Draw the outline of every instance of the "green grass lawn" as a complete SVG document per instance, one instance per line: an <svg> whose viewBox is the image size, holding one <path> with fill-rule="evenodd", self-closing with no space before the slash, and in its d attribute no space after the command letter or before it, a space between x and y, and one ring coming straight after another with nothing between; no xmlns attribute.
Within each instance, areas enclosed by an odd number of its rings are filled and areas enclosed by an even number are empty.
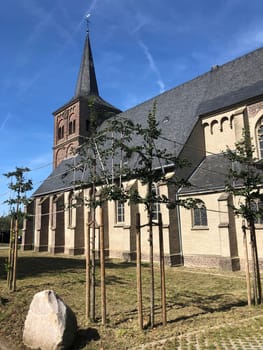
<svg viewBox="0 0 263 350"><path fill-rule="evenodd" d="M243 326L244 320L256 316L263 315L263 307L257 307L247 308L246 303L246 287L243 273L222 272L208 269L172 268L166 267L167 305L167 315L168 323L166 327L161 326L161 316L159 266L155 266L156 318L156 328L142 331L138 330L136 304L136 264L116 261L108 261L106 268L107 298L107 316L108 322L106 327L100 326L100 287L99 268L97 274L96 298L97 302L96 311L98 322L92 323L85 320L85 260L80 257L67 257L63 255L52 256L45 253L19 252L18 269L17 292L11 293L6 290L6 273L4 267L8 250L0 250L0 293L5 302L0 308L0 335L14 344L16 349L24 349L21 339L25 318L34 294L44 289L53 289L72 309L75 313L78 321L79 329L78 337L73 349L122 349L135 348L141 344L167 339L164 349L176 349L179 341L183 342L184 335L193 332L192 337L196 337L195 332L199 334L200 349L218 349L210 343L217 338L219 345L221 340L229 336L239 337L250 329L247 325ZM149 317L150 297L150 273L147 264L143 264L143 302L145 319ZM253 329L258 330L263 326L260 317L253 324Z"/></svg>

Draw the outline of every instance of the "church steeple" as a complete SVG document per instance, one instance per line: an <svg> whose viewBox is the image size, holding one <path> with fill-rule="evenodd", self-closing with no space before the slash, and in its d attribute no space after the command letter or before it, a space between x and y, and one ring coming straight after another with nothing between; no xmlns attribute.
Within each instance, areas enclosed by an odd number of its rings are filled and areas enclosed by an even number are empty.
<svg viewBox="0 0 263 350"><path fill-rule="evenodd" d="M87 31L87 34L84 46L83 54L80 67L74 98L85 97L93 95L94 96L99 96L99 94L96 77L94 64L92 54L90 43L89 34Z"/></svg>
<svg viewBox="0 0 263 350"><path fill-rule="evenodd" d="M90 43L89 33L87 33L78 77L74 97L66 104L54 112L54 135L53 158L54 169L65 159L73 156L76 149L82 144L84 139L90 135L90 121L91 107L95 113L96 111L97 125L99 125L107 119L121 112L121 111L102 99L99 95L94 65Z"/></svg>

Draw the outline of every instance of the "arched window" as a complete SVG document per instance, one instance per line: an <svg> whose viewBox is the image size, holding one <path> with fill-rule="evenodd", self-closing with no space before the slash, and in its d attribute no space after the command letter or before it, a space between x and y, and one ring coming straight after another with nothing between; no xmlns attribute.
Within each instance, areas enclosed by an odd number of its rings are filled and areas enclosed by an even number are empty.
<svg viewBox="0 0 263 350"><path fill-rule="evenodd" d="M258 136L259 152L259 158L262 159L263 159L263 125L261 125L258 127L257 134L258 132Z"/></svg>
<svg viewBox="0 0 263 350"><path fill-rule="evenodd" d="M66 156L68 158L69 158L73 157L74 153L74 149L73 144L71 144L67 147Z"/></svg>
<svg viewBox="0 0 263 350"><path fill-rule="evenodd" d="M207 211L204 203L203 202L199 202L196 207L192 209L192 226L194 227L198 226L200 227L204 227L208 225L207 216Z"/></svg>
<svg viewBox="0 0 263 350"><path fill-rule="evenodd" d="M160 204L157 200L152 203L152 219L154 220L158 220L158 215L160 211ZM156 184L152 184L152 196L157 199L159 196L159 189L157 185Z"/></svg>
<svg viewBox="0 0 263 350"><path fill-rule="evenodd" d="M56 154L56 166L63 160L65 155L64 156L64 151L63 149L59 149Z"/></svg>
<svg viewBox="0 0 263 350"><path fill-rule="evenodd" d="M58 134L57 137L58 135L58 140L60 140L64 138L64 125L60 126L59 126L58 130Z"/></svg>
<svg viewBox="0 0 263 350"><path fill-rule="evenodd" d="M69 135L74 134L76 130L76 122L77 121L73 120L69 122Z"/></svg>

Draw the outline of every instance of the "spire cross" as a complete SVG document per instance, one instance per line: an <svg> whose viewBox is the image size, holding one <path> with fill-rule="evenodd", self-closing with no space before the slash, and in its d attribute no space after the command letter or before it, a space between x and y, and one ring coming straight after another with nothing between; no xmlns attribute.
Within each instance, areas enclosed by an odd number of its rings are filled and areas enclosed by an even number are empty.
<svg viewBox="0 0 263 350"><path fill-rule="evenodd" d="M86 16L87 31L88 34L89 32L90 19L89 19L91 15L89 12Z"/></svg>

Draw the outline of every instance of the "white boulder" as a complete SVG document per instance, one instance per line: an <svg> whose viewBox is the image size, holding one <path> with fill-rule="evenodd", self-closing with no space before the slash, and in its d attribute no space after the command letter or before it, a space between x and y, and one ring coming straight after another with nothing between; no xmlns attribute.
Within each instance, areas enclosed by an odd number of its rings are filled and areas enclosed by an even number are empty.
<svg viewBox="0 0 263 350"><path fill-rule="evenodd" d="M64 303L54 291L50 290L45 290L34 295L24 326L23 337L23 341L26 346L33 349L50 350L63 350L69 348L72 344L76 335L77 329L77 323L75 315L71 309Z"/></svg>

